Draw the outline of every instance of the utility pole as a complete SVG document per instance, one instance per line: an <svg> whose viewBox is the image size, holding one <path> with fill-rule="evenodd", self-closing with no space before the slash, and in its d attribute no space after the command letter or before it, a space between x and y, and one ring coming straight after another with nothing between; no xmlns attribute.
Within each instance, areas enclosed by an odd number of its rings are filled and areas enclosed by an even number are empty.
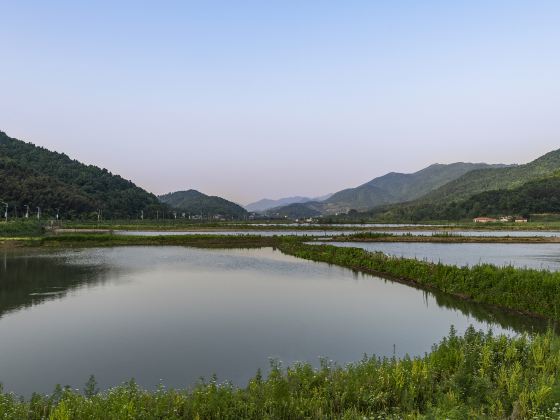
<svg viewBox="0 0 560 420"><path fill-rule="evenodd" d="M5 214L4 212L5 221L7 224L8 218L8 205L7 203L0 200L0 203L5 206Z"/></svg>
<svg viewBox="0 0 560 420"><path fill-rule="evenodd" d="M159 220L159 210L156 210L156 220Z"/></svg>

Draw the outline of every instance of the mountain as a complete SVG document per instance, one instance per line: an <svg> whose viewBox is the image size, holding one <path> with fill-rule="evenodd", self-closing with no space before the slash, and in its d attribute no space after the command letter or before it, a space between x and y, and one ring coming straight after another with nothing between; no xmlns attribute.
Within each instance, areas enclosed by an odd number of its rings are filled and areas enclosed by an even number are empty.
<svg viewBox="0 0 560 420"><path fill-rule="evenodd" d="M274 208L278 207L287 206L296 203L303 203L311 201L317 201L319 202L327 199L333 194L328 194L323 196L313 198L307 197L298 196L281 198L276 200L270 199L262 199L256 202L244 206L247 211L254 212L262 212Z"/></svg>
<svg viewBox="0 0 560 420"><path fill-rule="evenodd" d="M480 192L503 189L514 189L532 180L540 179L548 176L554 173L560 169L560 149L550 152L527 164L504 167L479 169L465 174L422 197L422 201L431 202L444 202L465 200Z"/></svg>
<svg viewBox="0 0 560 420"><path fill-rule="evenodd" d="M423 200L416 202L377 208L369 211L366 218L373 218L379 221L399 221L413 222L433 220L459 220L470 219L480 216L528 216L532 214L547 213L560 213L560 173L542 179L530 181L516 188L485 191L474 195L465 200L459 201L450 201L430 202ZM364 218L365 214L359 214L355 217L360 219Z"/></svg>
<svg viewBox="0 0 560 420"><path fill-rule="evenodd" d="M194 215L202 215L203 217L220 215L226 217L243 218L247 215L247 211L242 207L232 202L217 196L209 196L193 189L185 191L179 191L159 196L160 201L180 211Z"/></svg>
<svg viewBox="0 0 560 420"><path fill-rule="evenodd" d="M384 205L409 201L416 199L458 178L471 171L483 168L502 168L506 165L490 165L483 163L467 163L460 162L451 164L434 164L417 172L409 174L392 172L372 180L357 187L341 190L322 202L308 202L297 205L293 205L288 208L276 208L269 211L270 213L292 217L299 217L307 211L325 214L345 213L352 209L359 211L364 211L371 208Z"/></svg>
<svg viewBox="0 0 560 420"><path fill-rule="evenodd" d="M414 201L378 207L359 216L384 221L458 220L483 215L507 215L513 213L526 215L530 212L555 212L556 201L560 199L555 188L560 168L560 149L549 153L527 164L498 168L489 168L472 171L456 179Z"/></svg>
<svg viewBox="0 0 560 420"><path fill-rule="evenodd" d="M53 216L58 208L63 218L79 217L96 217L98 209L102 210L103 218L121 218L138 217L140 211L144 210L147 216L161 206L156 196L140 188L130 181L96 166L83 164L70 158L64 154L50 151L42 147L13 138L0 130L0 199L9 203L12 212L17 209L18 214L22 214L25 205L29 205L31 213L40 207L42 214Z"/></svg>

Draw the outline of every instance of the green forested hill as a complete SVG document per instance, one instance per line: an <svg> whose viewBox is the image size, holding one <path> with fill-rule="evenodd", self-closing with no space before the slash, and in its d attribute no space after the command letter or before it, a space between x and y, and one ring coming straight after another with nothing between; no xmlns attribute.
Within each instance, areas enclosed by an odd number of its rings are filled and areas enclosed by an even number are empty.
<svg viewBox="0 0 560 420"><path fill-rule="evenodd" d="M470 219L479 216L527 216L538 213L560 213L560 176L556 175L547 178L529 182L513 189L504 189L488 191L476 194L465 200L459 201L429 203L425 201L396 206L374 209L368 215L380 220L403 221L451 220Z"/></svg>
<svg viewBox="0 0 560 420"><path fill-rule="evenodd" d="M487 191L503 189L511 189L516 188L530 181L544 178L560 170L560 149L548 153L529 163L522 165L511 166L500 168L494 168L480 169L469 172L422 197L420 201L432 203L439 202L461 201L467 199L475 194Z"/></svg>
<svg viewBox="0 0 560 420"><path fill-rule="evenodd" d="M242 207L232 202L216 196L209 196L193 189L185 191L179 191L159 196L160 200L169 206L192 215L201 215L206 218L219 215L227 217L242 218L247 215L247 211Z"/></svg>
<svg viewBox="0 0 560 420"><path fill-rule="evenodd" d="M7 136L4 132L0 132L0 199L8 202L12 210L17 208L20 213L25 205L29 205L33 211L39 206L45 215L53 215L57 207L64 217L90 216L99 209L103 211L103 218L137 217L140 211L144 209L147 217L151 211L161 206L156 196L138 187L133 183L96 166L83 164L75 160L70 159L67 155L51 151Z"/></svg>

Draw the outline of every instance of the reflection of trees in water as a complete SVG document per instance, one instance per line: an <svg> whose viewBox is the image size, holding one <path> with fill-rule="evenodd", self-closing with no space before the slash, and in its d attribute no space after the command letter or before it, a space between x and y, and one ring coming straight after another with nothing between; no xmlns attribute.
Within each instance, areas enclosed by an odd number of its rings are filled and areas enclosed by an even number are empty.
<svg viewBox="0 0 560 420"><path fill-rule="evenodd" d="M557 326L544 319L526 316L516 313L510 312L483 304L466 301L441 292L424 292L428 295L433 295L438 306L451 309L459 310L466 315L475 318L476 320L494 324L506 329L511 329L517 332L542 332L546 330L548 326L554 327Z"/></svg>
<svg viewBox="0 0 560 420"><path fill-rule="evenodd" d="M102 265L69 264L65 258L54 256L26 255L22 253L11 253L7 251L0 251L0 297L0 317L10 312L29 307L48 301L64 298L68 292L85 285L95 285L104 283L108 278L109 267Z"/></svg>
<svg viewBox="0 0 560 420"><path fill-rule="evenodd" d="M435 304L439 307L459 311L466 316L471 317L478 321L496 325L504 329L510 329L520 333L525 332L541 332L546 330L548 326L557 327L557 325L543 319L528 316L504 310L484 304L461 299L440 291L430 289L429 291L418 286L410 285L410 286L422 291L425 304L428 306L432 297L435 301ZM395 282L389 279L383 280L389 282ZM368 275L361 273L365 276Z"/></svg>

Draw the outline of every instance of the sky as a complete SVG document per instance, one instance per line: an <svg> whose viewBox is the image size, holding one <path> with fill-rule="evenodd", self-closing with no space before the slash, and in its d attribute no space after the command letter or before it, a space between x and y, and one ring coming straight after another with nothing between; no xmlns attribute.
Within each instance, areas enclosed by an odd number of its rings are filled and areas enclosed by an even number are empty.
<svg viewBox="0 0 560 420"><path fill-rule="evenodd" d="M83 162L104 167L157 194L192 188L245 204L259 199L297 195L316 196L359 185L388 172L414 172L431 164L461 161L497 163L525 163L560 146L560 1L415 1L327 0L213 1L16 1L0 0L0 130L11 136L64 153Z"/></svg>

